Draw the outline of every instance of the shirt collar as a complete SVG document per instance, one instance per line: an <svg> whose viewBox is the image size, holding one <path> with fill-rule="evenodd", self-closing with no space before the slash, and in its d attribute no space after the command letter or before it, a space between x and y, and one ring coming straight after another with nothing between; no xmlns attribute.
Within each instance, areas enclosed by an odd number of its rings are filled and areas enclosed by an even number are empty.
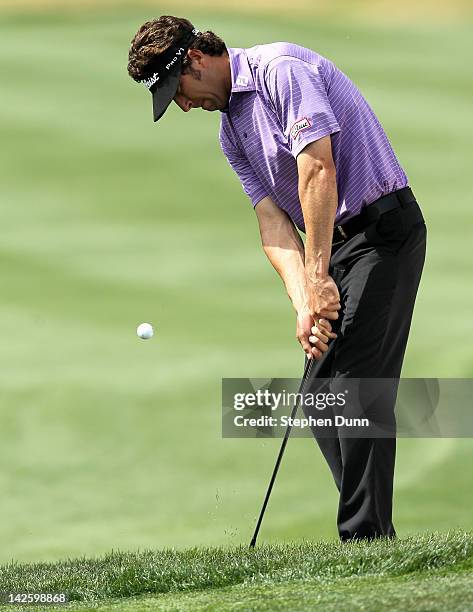
<svg viewBox="0 0 473 612"><path fill-rule="evenodd" d="M233 97L235 93L242 93L256 90L254 79L248 62L248 58L245 49L241 48L227 48L230 60L231 78L232 84L228 107L222 112L227 112L232 102Z"/></svg>
<svg viewBox="0 0 473 612"><path fill-rule="evenodd" d="M251 70L248 61L246 50L242 48L229 48L228 51L230 59L230 63L232 82L232 93L237 92L254 91L256 88Z"/></svg>

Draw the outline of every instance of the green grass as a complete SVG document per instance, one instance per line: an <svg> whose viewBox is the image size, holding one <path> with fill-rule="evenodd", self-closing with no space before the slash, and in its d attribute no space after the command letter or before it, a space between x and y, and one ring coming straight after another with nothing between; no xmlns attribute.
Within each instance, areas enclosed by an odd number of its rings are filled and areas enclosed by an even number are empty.
<svg viewBox="0 0 473 612"><path fill-rule="evenodd" d="M243 547L221 548L196 548L184 551L167 550L132 553L113 552L101 558L70 560L52 564L19 565L12 564L0 568L0 581L6 591L67 593L71 602L69 608L80 610L87 609L160 609L226 610L231 609L305 609L314 604L323 605L333 609L349 601L355 609L379 609L382 598L396 609L417 597L426 610L442 609L440 604L448 602L448 609L466 609L473 601L472 588L467 588L473 566L473 534L455 532L450 534L432 534L400 540L353 543L309 543L261 546L253 550Z"/></svg>
<svg viewBox="0 0 473 612"><path fill-rule="evenodd" d="M0 562L53 561L69 557L94 557L111 551L236 545L248 543L280 441L220 439L220 381L222 377L297 377L302 371L302 355L295 339L295 319L281 284L262 252L253 211L217 145L218 115L170 109L159 128L152 123L149 96L126 76L127 45L139 24L154 11L132 8L78 13L0 14L0 131L1 296L0 301ZM468 339L473 331L470 238L473 215L470 200L472 78L463 66L471 45L469 25L383 27L352 22L347 14L335 21L206 13L188 12L197 25L218 31L232 47L286 39L311 47L334 60L360 87L382 121L417 194L429 226L428 255L404 367L405 376L472 376L473 359ZM433 530L472 529L471 440L418 440L400 440L396 475L395 524L400 536ZM261 542L293 542L305 538L335 541L336 488L313 440L291 439L261 533ZM134 334L137 323L153 321L158 335L151 342L140 342Z"/></svg>

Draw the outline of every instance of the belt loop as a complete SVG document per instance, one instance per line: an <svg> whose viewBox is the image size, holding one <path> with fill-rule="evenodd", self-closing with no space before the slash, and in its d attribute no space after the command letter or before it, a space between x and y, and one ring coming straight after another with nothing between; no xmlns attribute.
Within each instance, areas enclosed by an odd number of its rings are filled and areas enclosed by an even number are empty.
<svg viewBox="0 0 473 612"><path fill-rule="evenodd" d="M395 192L398 200L400 204L401 208L405 209L412 201L415 201L415 197L410 187L406 185L406 187L396 192Z"/></svg>
<svg viewBox="0 0 473 612"><path fill-rule="evenodd" d="M403 190L399 191L394 192L395 195L400 207L403 209L405 208L405 202L401 194L403 193Z"/></svg>

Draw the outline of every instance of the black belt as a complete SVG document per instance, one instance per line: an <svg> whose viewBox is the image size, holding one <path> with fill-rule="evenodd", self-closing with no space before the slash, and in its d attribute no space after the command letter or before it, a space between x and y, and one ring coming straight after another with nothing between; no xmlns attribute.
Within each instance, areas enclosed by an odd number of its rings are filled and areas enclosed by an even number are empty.
<svg viewBox="0 0 473 612"><path fill-rule="evenodd" d="M360 213L343 224L334 227L332 246L342 243L361 231L366 227L377 220L381 215L389 211L400 207L404 209L408 204L417 201L410 187L406 187L380 198L372 203L364 207Z"/></svg>

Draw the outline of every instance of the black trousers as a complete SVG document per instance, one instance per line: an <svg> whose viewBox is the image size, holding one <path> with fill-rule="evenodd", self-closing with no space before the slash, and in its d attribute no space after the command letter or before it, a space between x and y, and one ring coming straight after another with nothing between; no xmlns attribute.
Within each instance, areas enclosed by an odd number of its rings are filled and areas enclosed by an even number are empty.
<svg viewBox="0 0 473 612"><path fill-rule="evenodd" d="M426 226L417 201L386 213L359 233L332 249L329 272L337 284L341 299L340 318L331 324L338 337L329 343L329 349L321 359L311 364L304 387L307 392L317 389L317 379L339 377L366 378L396 378L400 376L418 287L424 263L426 247ZM337 523L341 540L396 536L392 520L392 505L396 444L396 437L376 438L352 438L339 435L335 426L332 436L323 438L314 430L317 442L330 468L340 494ZM383 413L391 411L394 419L395 395L390 406L383 405Z"/></svg>

